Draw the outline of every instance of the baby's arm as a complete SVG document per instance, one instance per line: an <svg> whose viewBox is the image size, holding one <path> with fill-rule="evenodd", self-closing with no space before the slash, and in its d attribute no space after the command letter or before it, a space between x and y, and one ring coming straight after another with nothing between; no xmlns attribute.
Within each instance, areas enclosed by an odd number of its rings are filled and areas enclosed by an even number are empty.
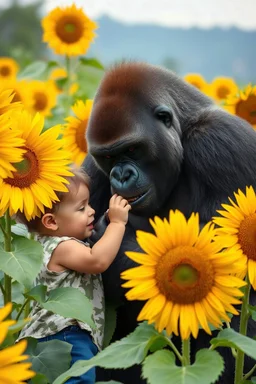
<svg viewBox="0 0 256 384"><path fill-rule="evenodd" d="M53 253L48 268L52 270L59 271L65 269L69 269L77 271L81 273L91 273L96 274L104 272L112 262L116 256L121 244L125 230L125 226L128 220L128 212L131 208L127 201L120 196L113 195L110 200L108 215L110 222L104 234L98 242L91 248L87 247L80 243L74 240L68 240L60 243Z"/></svg>

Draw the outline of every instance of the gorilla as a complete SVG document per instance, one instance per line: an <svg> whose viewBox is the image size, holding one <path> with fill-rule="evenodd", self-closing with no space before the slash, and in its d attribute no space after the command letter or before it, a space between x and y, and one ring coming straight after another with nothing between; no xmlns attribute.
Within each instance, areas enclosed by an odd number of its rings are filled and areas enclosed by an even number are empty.
<svg viewBox="0 0 256 384"><path fill-rule="evenodd" d="M153 232L148 220L156 215L161 218L168 217L170 209L180 209L188 219L192 212L198 212L202 226L214 216L221 203L227 202L228 196L233 196L233 192L251 185L256 189L256 133L246 121L230 114L216 105L212 100L169 70L141 62L124 62L109 69L102 80L96 93L93 107L87 130L87 140L89 152L83 166L92 179L91 204L96 210L96 219L99 223L95 231L95 240L103 233L106 223L104 217L111 194L118 193L128 200L132 208L123 241L116 259L103 276L106 299L117 306L117 322L112 341L120 339L135 329L137 325L136 317L145 302L135 301L129 302L124 298L125 289L121 287L120 272L137 265L125 255L125 251L142 251L136 241L136 229ZM140 367L136 366L126 370L104 370L104 378L129 383L139 384L144 382L140 377ZM226 369L219 383L226 384L233 382L234 360L228 347L220 351L224 357ZM193 354L200 348L209 347L209 337L201 330L198 339L190 341ZM256 335L256 327L251 321L248 334L252 337ZM245 363L245 372L249 371L254 363L248 358ZM234 316L231 327L238 329L239 316ZM251 299L252 304L256 304L254 292ZM173 338L174 342L179 346L179 338Z"/></svg>

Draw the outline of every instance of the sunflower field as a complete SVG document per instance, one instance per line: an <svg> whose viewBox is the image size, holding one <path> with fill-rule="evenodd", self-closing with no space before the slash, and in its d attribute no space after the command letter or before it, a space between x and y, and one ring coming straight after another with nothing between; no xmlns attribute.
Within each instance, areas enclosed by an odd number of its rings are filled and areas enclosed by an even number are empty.
<svg viewBox="0 0 256 384"><path fill-rule="evenodd" d="M139 324L135 331L120 341L109 343L109 336L114 326L113 321L107 321L105 348L90 360L78 362L71 367L71 347L68 343L56 340L39 343L32 337L17 342L20 330L30 321L29 316L32 306L38 302L42 308L65 317L88 322L87 312L91 310L88 302L81 292L71 287L61 288L47 292L46 287L34 283L43 263L42 247L19 221L19 215L23 214L28 221L38 218L58 200L56 193L67 191L67 177L72 177L70 164L81 165L87 154L86 129L93 103L93 96L104 71L104 66L95 58L86 57L87 52L96 37L97 23L90 19L82 9L74 5L64 7L57 7L42 18L43 40L52 51L53 60L33 61L21 69L19 64L13 57L0 57L0 299L0 383L18 384L27 382L35 384L62 384L72 377L79 376L94 367L121 369L141 363L143 378L150 384L211 384L219 380L224 369L224 361L218 350L219 346L227 348L233 355L235 370L234 384L256 384L256 340L246 337L249 318L256 320L256 307L249 304L250 291L256 289L256 254L255 239L256 193L249 185L244 193L236 191L213 219L200 230L199 217L195 211L187 220L181 211L170 211L169 219L156 218L149 220L155 234L137 231L137 242L145 253L127 252L127 256L140 265L122 273L123 287L128 288L126 295L128 300L143 300L145 304L138 317ZM246 120L256 129L256 85L246 83L242 89L231 77L216 77L209 83L199 73L188 73L183 79L214 100L217 105ZM198 351L193 364L190 357L190 341L197 338L200 329L212 336L212 330L218 331L217 337L212 337L210 345ZM241 317L239 333L229 326L233 316ZM245 355L255 361L250 372L244 372ZM181 337L181 349L177 348L172 340L173 336ZM193 267L188 256L185 260L183 254L193 255ZM174 283L165 286L171 273ZM173 297L179 298L178 303L173 301Z"/></svg>

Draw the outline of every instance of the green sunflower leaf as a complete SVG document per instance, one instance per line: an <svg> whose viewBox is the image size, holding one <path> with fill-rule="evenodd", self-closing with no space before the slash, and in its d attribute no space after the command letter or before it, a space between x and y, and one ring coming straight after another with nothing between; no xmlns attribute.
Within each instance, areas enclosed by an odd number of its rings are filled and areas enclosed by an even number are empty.
<svg viewBox="0 0 256 384"><path fill-rule="evenodd" d="M24 286L29 289L32 285L35 278L39 272L42 264L43 258L43 250L41 244L33 240L17 236L15 236L12 243L13 251L9 252L6 252L3 247L3 244L0 243L0 269L6 274L10 276Z"/></svg>
<svg viewBox="0 0 256 384"><path fill-rule="evenodd" d="M115 330L116 324L116 305L113 304L107 301L105 303L105 318L104 335L103 348L106 348L110 343Z"/></svg>
<svg viewBox="0 0 256 384"><path fill-rule="evenodd" d="M100 61L94 58L85 58L83 57L79 59L80 63L85 66L89 66L99 69L103 70L104 68L104 66L99 62Z"/></svg>
<svg viewBox="0 0 256 384"><path fill-rule="evenodd" d="M35 376L31 379L30 379L29 383L34 384L48 384L49 382L49 381L45 375L37 373L36 376Z"/></svg>
<svg viewBox="0 0 256 384"><path fill-rule="evenodd" d="M21 71L20 71L18 75L18 79L37 79L41 77L43 75L47 68L47 63L43 61L41 61L37 60L39 61L34 61L34 62L27 66Z"/></svg>
<svg viewBox="0 0 256 384"><path fill-rule="evenodd" d="M158 351L147 357L143 363L142 373L144 378L146 378L148 383L153 384L208 384L215 383L222 372L224 368L224 363L222 358L217 351L211 351L207 349L201 349L196 355L195 363L194 364L182 367L175 364L175 353L165 350Z"/></svg>
<svg viewBox="0 0 256 384"><path fill-rule="evenodd" d="M155 344L156 349L156 345L157 339L165 339L164 335L157 332L152 325L148 325L147 322L143 322L136 328L134 332L130 334L126 337L109 345L108 347L101 351L98 355L87 361L80 361L75 363L70 369L55 380L53 384L60 384L66 381L70 376L79 376L86 372L91 368L95 366L99 366L105 368L112 368L116 369L121 368L127 368L140 363L144 360L150 348ZM162 343L158 344L162 347Z"/></svg>
<svg viewBox="0 0 256 384"><path fill-rule="evenodd" d="M106 382L105 381L103 382L98 382L98 380L96 384L121 384L123 383L119 382L116 381L111 380Z"/></svg>
<svg viewBox="0 0 256 384"><path fill-rule="evenodd" d="M249 311L250 314L253 320L256 321L256 306L249 305L248 307Z"/></svg>
<svg viewBox="0 0 256 384"><path fill-rule="evenodd" d="M29 359L32 363L31 369L39 374L45 375L51 384L61 373L62 373L69 368L71 360L71 351L72 345L66 342L58 340L51 340L44 342L38 343L36 339L30 337L27 338L28 342L27 348L25 354L29 354Z"/></svg>
<svg viewBox="0 0 256 384"><path fill-rule="evenodd" d="M11 228L12 233L16 234L14 235L22 236L28 238L29 238L30 235L26 226L22 224L18 223L19 224L12 225Z"/></svg>
<svg viewBox="0 0 256 384"><path fill-rule="evenodd" d="M95 328L95 325L92 319L92 304L88 298L81 292L78 289L70 287L64 287L58 288L51 290L47 295L46 287L42 285L38 285L28 292L23 295L26 297L28 297L40 303L43 308L47 310L60 315L67 318L74 318L88 324L93 328Z"/></svg>
<svg viewBox="0 0 256 384"><path fill-rule="evenodd" d="M230 328L223 330L219 332L218 336L215 338L211 339L210 343L216 347L225 347L236 348L242 351L247 355L253 358L254 359L256 359L256 340L254 340L237 332Z"/></svg>

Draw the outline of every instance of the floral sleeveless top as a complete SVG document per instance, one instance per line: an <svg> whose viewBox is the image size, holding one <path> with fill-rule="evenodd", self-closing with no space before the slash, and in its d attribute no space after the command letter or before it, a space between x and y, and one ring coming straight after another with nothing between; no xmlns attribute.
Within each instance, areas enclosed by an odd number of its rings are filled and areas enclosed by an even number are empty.
<svg viewBox="0 0 256 384"><path fill-rule="evenodd" d="M42 284L46 286L48 291L61 287L71 287L79 289L92 302L93 310L93 319L96 326L93 330L89 325L77 320L70 318L65 318L61 316L40 307L40 304L34 301L32 310L29 316L32 320L24 326L20 334L18 340L27 337L41 338L47 336L55 334L70 325L78 324L80 328L89 331L92 337L93 342L97 345L98 349L102 350L104 331L104 298L102 280L100 274L85 274L70 270L66 270L59 272L50 271L47 267L53 252L60 242L66 241L72 239L80 242L79 240L68 237L60 237L38 236L37 239L43 245L44 255L43 266L35 281L36 285ZM85 244L81 242L85 246L89 246L89 244Z"/></svg>

